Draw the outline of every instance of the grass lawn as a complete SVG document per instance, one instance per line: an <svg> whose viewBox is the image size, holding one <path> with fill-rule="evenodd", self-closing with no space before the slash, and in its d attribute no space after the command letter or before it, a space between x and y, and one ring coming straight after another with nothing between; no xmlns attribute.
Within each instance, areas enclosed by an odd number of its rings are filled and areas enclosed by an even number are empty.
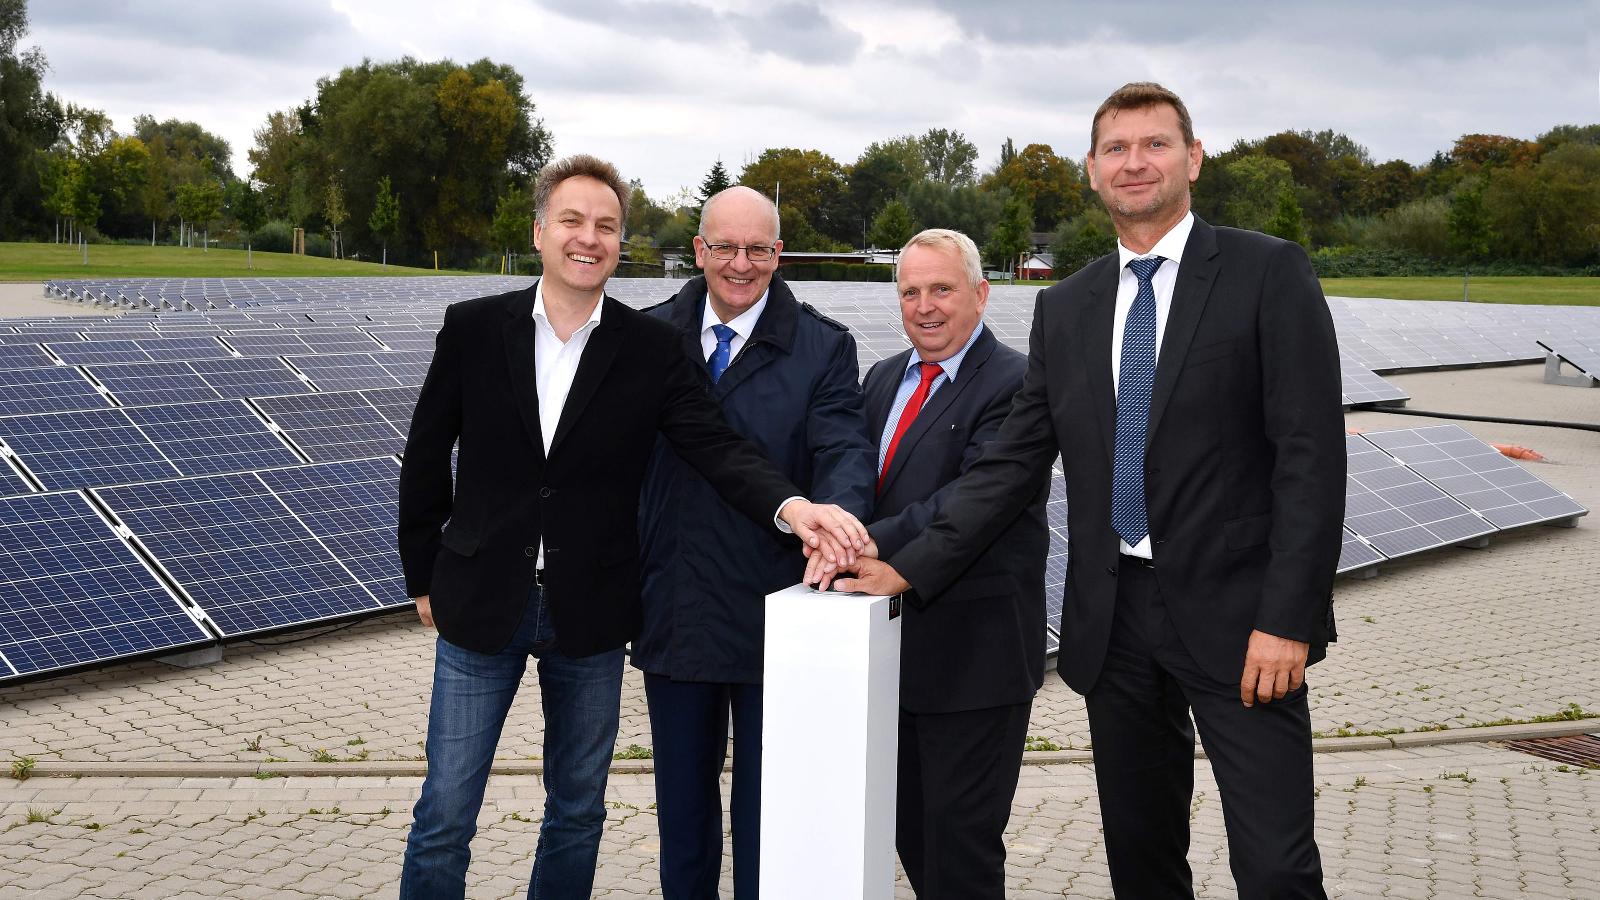
<svg viewBox="0 0 1600 900"><path fill-rule="evenodd" d="M1468 284L1471 301L1482 302L1528 304L1600 306L1600 277L1483 276L1471 278ZM1454 276L1436 277L1322 278L1321 282L1325 293L1330 296L1365 297L1417 300L1463 300L1463 279Z"/></svg>
<svg viewBox="0 0 1600 900"><path fill-rule="evenodd" d="M397 266L373 263L257 251L253 253L253 267L247 267L247 252L234 250L90 244L88 248L88 265L84 265L80 247L45 243L0 243L0 281L45 281L56 279L151 277L379 276L456 275L469 273Z"/></svg>

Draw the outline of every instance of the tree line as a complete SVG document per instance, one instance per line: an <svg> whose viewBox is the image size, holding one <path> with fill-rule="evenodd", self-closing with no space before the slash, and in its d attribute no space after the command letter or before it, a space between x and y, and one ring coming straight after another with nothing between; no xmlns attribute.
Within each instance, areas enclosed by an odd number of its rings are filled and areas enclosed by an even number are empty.
<svg viewBox="0 0 1600 900"><path fill-rule="evenodd" d="M317 81L315 95L295 108L269 113L247 151L249 178L234 175L229 144L197 123L137 116L130 133L118 133L103 112L78 106L41 90L47 63L41 51L18 46L27 29L25 0L0 0L0 240L77 239L202 243L211 239L288 251L293 228L306 229L309 252L430 265L436 251L442 263L467 268L494 267L504 254L530 252L531 182L553 148L520 74L506 64L368 60ZM1356 139L1330 130L1281 132L1209 155L1193 191L1195 212L1212 223L1261 230L1305 244L1322 274L1399 274L1456 271L1600 272L1600 125L1562 125L1530 139L1469 133L1419 167L1400 159L1378 162ZM899 248L918 228L950 226L974 237L992 267L1003 268L1031 249L1049 248L1059 278L1114 247L1114 231L1075 154L1059 154L1050 144L1003 142L990 166L979 169L980 150L958 130L934 128L871 143L849 163L810 148L769 148L745 161L735 177L719 158L697 185L658 200L635 181L627 230L632 260L659 264L663 252L689 246L704 198L733 183L748 185L778 199L787 251Z"/></svg>

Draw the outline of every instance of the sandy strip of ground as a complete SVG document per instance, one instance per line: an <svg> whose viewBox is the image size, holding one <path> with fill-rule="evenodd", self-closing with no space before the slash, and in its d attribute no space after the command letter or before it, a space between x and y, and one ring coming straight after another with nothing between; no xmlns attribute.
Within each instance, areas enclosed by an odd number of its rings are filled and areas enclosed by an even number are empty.
<svg viewBox="0 0 1600 900"><path fill-rule="evenodd" d="M43 283L28 283L0 283L0 318L31 316L106 316L108 310L76 302L45 297Z"/></svg>

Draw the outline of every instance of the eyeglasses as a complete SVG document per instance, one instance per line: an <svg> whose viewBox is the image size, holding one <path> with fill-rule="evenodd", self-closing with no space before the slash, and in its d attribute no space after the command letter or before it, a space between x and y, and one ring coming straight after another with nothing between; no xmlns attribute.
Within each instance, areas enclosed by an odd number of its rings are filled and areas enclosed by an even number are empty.
<svg viewBox="0 0 1600 900"><path fill-rule="evenodd" d="M713 258L726 261L735 259L740 249L744 251L749 261L755 263L770 261L776 257L777 251L776 246L764 245L753 245L743 246L725 243L708 243L705 247Z"/></svg>

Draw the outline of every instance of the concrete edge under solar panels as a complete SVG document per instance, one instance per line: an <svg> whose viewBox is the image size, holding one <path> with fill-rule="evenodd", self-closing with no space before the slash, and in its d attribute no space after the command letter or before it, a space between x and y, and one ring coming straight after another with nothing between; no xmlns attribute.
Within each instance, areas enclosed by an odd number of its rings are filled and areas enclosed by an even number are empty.
<svg viewBox="0 0 1600 900"><path fill-rule="evenodd" d="M1570 361L1540 340L1539 345L1546 350L1543 371L1545 383L1563 386L1586 387L1600 387L1600 376L1589 373ZM1563 366L1570 366L1574 370L1571 375L1563 371Z"/></svg>

